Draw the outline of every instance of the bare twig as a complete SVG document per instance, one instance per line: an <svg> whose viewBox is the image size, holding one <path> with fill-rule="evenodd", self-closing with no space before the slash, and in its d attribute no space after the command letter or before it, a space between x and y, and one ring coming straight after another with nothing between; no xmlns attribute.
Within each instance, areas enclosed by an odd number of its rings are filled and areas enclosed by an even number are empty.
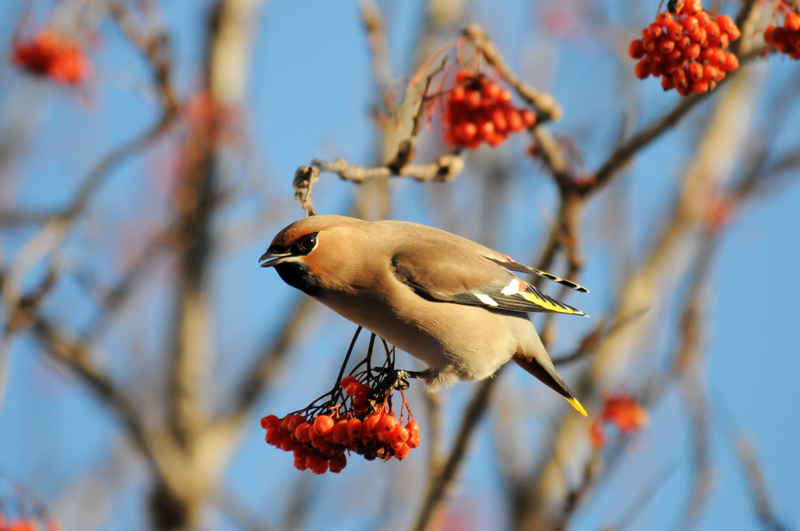
<svg viewBox="0 0 800 531"><path fill-rule="evenodd" d="M505 81L510 84L524 101L536 109L537 124L560 120L564 111L552 95L534 89L523 82L506 63L494 44L487 36L480 26L473 24L464 32L464 36L474 43L488 63L495 68Z"/></svg>

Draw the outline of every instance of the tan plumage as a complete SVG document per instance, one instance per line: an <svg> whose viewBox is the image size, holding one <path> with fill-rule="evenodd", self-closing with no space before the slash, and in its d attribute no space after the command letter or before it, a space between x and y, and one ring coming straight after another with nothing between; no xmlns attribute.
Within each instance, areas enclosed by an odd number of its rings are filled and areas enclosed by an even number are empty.
<svg viewBox="0 0 800 531"><path fill-rule="evenodd" d="M434 387L460 380L480 380L491 376L504 364L512 359L547 385L567 398L577 410L585 412L556 372L548 355L526 312L551 312L584 315L580 311L554 300L516 277L511 270L537 274L585 292L585 288L547 273L528 268L503 255L474 242L435 228L399 221L368 222L341 216L313 216L293 223L279 233L261 259L262 267L274 267L286 282L310 295L348 319L370 330L396 346L428 364L424 379Z"/></svg>

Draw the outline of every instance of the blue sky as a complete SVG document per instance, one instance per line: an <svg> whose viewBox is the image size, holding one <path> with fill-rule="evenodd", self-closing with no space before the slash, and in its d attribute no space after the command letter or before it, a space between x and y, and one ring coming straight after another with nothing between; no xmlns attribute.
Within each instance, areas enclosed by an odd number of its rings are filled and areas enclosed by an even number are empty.
<svg viewBox="0 0 800 531"><path fill-rule="evenodd" d="M248 142L235 183L258 192L225 214L223 225L253 217L266 203L274 212L261 237L228 251L213 267L220 380L211 395L224 398L254 352L254 345L280 322L280 317L298 296L272 272L258 269L257 259L276 231L303 214L292 200L291 179L295 169L315 158L343 157L354 163L370 164L376 147L368 110L375 97L365 40L355 3L311 1L265 3L260 13L245 120ZM794 400L800 330L794 323L800 284L793 273L800 251L797 229L800 187L794 177L776 193L744 211L729 227L713 264L707 361L704 368L712 407L711 438L714 489L699 529L758 528L749 492L731 443L730 430L739 430L754 441L777 517L792 528L800 525L800 458L795 450L800 432L800 405ZM123 493L97 525L103 529L138 529L146 478L140 463L115 478L116 452L127 452L118 424L72 376L43 362L39 346L27 336L14 340L10 378L0 416L0 473L24 483L68 524L76 511L58 503L66 485L81 485L89 499L91 487L76 480L90 469ZM95 161L114 146L149 126L156 117L143 63L107 22L92 54L98 71L85 96L33 81L4 66L0 68L0 134L9 134L9 110L20 104L34 117L30 140L7 184L2 206L49 207L64 205ZM565 118L551 129L577 138L590 169L598 167L614 143L625 111L634 107L636 128L674 106L679 96L662 92L656 81L632 82L632 63L621 65L607 48L594 44L585 25L576 38L551 38L541 25L548 3L486 1L471 3L471 19L480 22L521 75L554 95L564 107ZM424 448L403 463L352 463L341 476L305 477L293 470L289 458L264 445L256 416L294 411L328 388L354 327L321 307L314 312L274 388L265 396L224 481L253 513L275 525L275 514L289 503L290 487L306 480L320 502L310 516L309 530L317 527L348 498L340 492L389 475L413 482L424 468ZM522 160L499 211L480 211L481 170L494 155L485 149L466 158L471 170L451 184L392 183L392 217L437 225L476 239L488 215L505 227L490 244L522 261L531 261L547 232L547 216L558 207L552 183L530 160ZM597 529L622 517L635 496L666 469L669 477L632 522L632 529L673 529L691 480L691 438L678 390L671 390L652 412L652 423L626 451L624 460L575 518L575 529ZM136 239L137 227L157 227L166 210L162 189L176 141L169 140L123 164L103 188L64 254L70 263L112 281L143 242ZM665 208L673 199L695 142L695 128L714 106L704 103L677 128L644 150L616 185L627 196L634 262L643 258ZM600 230L611 203L601 196L590 207L585 221L587 266L582 281L592 292L569 301L595 317L610 311L619 288L618 257L610 256ZM489 457L497 450L486 422L472 447L454 508L476 510L477 530L504 508L498 474ZM197 87L206 2L161 2L165 25L174 33L176 85L184 98ZM128 345L136 330L146 330L140 345L147 360L157 357L169 297L149 286L103 342L111 350ZM423 16L422 2L381 2L390 23L389 43L395 75L405 78L411 49ZM73 281L65 280L46 309L79 329L94 311ZM354 193L353 186L326 175L314 190L315 203L320 213L345 213ZM359 512L350 507L336 529L369 529L379 526L373 509L394 492L381 482ZM797 76L797 63L771 57L756 124L761 127L775 101L771 84ZM607 1L622 35L644 25L656 10ZM551 398L515 370L501 375L510 392L542 400L531 407L540 412ZM458 413L475 384L463 384L444 393L452 417L445 430L451 438ZM21 1L0 4L0 48L5 54ZM13 256L31 235L30 229L0 229L4 257ZM574 324L565 318L558 326L564 352L593 322ZM673 348L679 331L672 319L650 347L660 355ZM782 149L797 145L797 134L785 125L774 142ZM136 362L113 361L113 372L123 378L142 368ZM445 216L431 208L446 193L457 211ZM527 141L517 138L499 152L502 158L523 150ZM534 432L547 425L546 414L524 420ZM413 491L392 514L406 524L402 508L416 499ZM795 124L800 111L794 99L784 111ZM169 278L169 264L161 264L152 283ZM234 528L226 518L214 515L216 528ZM101 250L112 241L120 255Z"/></svg>

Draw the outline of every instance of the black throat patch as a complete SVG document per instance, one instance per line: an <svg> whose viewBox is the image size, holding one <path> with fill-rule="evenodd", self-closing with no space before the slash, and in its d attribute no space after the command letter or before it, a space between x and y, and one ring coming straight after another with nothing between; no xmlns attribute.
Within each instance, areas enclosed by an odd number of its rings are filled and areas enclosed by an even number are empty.
<svg viewBox="0 0 800 531"><path fill-rule="evenodd" d="M313 296L319 291L320 287L319 279L308 272L308 268L302 264L291 262L275 265L275 269L283 280L291 286L302 291L308 295Z"/></svg>

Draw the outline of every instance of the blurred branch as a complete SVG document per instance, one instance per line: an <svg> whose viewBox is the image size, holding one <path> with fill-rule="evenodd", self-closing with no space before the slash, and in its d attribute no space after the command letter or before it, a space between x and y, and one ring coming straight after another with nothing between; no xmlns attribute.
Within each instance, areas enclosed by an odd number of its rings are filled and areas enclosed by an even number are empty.
<svg viewBox="0 0 800 531"><path fill-rule="evenodd" d="M367 39L370 52L373 76L378 93L382 100L385 112L391 108L390 89L393 78L391 70L391 64L389 58L383 17L377 5L370 0L363 0L359 5L363 25L367 33Z"/></svg>
<svg viewBox="0 0 800 531"><path fill-rule="evenodd" d="M753 444L745 435L736 435L736 452L744 470L753 500L756 513L763 528L770 531L784 531L788 528L777 519L772 509L769 497L764 474Z"/></svg>
<svg viewBox="0 0 800 531"><path fill-rule="evenodd" d="M506 63L499 51L480 26L473 24L464 32L464 36L473 43L490 65L495 68L505 81L509 83L523 100L536 109L537 124L543 124L549 121L557 121L561 119L563 111L560 105L552 95L534 89L523 82Z"/></svg>
<svg viewBox="0 0 800 531"><path fill-rule="evenodd" d="M474 431L487 412L492 390L500 375L495 373L494 377L486 379L477 383L478 387L472 397L464 412L455 441L449 455L440 472L432 477L420 508L414 528L418 531L422 531L436 528L443 508L442 504L450 493L457 474L462 465L466 450L472 438Z"/></svg>
<svg viewBox="0 0 800 531"><path fill-rule="evenodd" d="M86 348L67 336L66 332L60 330L46 318L38 316L32 325L32 330L36 338L40 341L51 358L64 365L82 381L111 411L115 412L134 442L143 453L154 475L160 475L160 469L153 454L154 450L150 441L142 425L138 414L133 406L110 379L93 366Z"/></svg>
<svg viewBox="0 0 800 531"><path fill-rule="evenodd" d="M302 330L316 303L311 297L302 296L297 299L292 308L288 313L277 337L271 335L265 343L260 354L253 363L245 372L245 378L237 387L237 394L230 412L225 415L224 422L233 426L237 425L241 419L253 406L260 395L264 392L266 384L273 376L276 370L289 353L289 348Z"/></svg>
<svg viewBox="0 0 800 531"><path fill-rule="evenodd" d="M607 335L593 355L590 371L576 391L590 412L597 406L600 390L613 386L623 377L629 365L636 357L637 349L649 328L660 314L665 295L685 272L698 248L696 233L706 214L711 201L710 192L724 185L746 139L742 134L752 114L752 101L758 91L750 87L748 76L735 76L723 95L699 147L696 160L687 173L682 192L673 206L665 230L654 239L652 251L639 270L628 279L617 308L617 320L650 309L635 326L617 327L614 333ZM555 450L538 478L534 498L528 506L529 512L524 521L525 526L548 528L558 521L563 501L568 494L567 482L579 476L591 454L587 428L581 419L567 415L557 431L554 446ZM568 461L563 461L557 456L570 456Z"/></svg>
<svg viewBox="0 0 800 531"><path fill-rule="evenodd" d="M710 91L702 95L693 94L684 98L663 116L652 121L639 132L619 145L609 156L595 173L595 183L591 186L580 190L581 195L589 195L597 193L616 177L621 169L628 163L635 154L677 125L684 116L701 102L707 98L720 92L720 88L741 74L741 67L748 62L758 57L766 50L760 48L740 57L740 68L729 73L714 91Z"/></svg>
<svg viewBox="0 0 800 531"><path fill-rule="evenodd" d="M0 225L14 225L44 223L55 224L64 231L68 228L68 224L84 212L96 191L117 166L124 161L147 147L168 131L175 122L178 114L178 105L171 83L172 61L168 34L159 26L157 31L149 34L133 24L131 15L124 4L120 2L113 2L110 6L111 14L133 46L143 54L151 71L160 98L161 114L156 122L148 129L117 147L100 159L83 181L71 203L61 211L0 211Z"/></svg>

